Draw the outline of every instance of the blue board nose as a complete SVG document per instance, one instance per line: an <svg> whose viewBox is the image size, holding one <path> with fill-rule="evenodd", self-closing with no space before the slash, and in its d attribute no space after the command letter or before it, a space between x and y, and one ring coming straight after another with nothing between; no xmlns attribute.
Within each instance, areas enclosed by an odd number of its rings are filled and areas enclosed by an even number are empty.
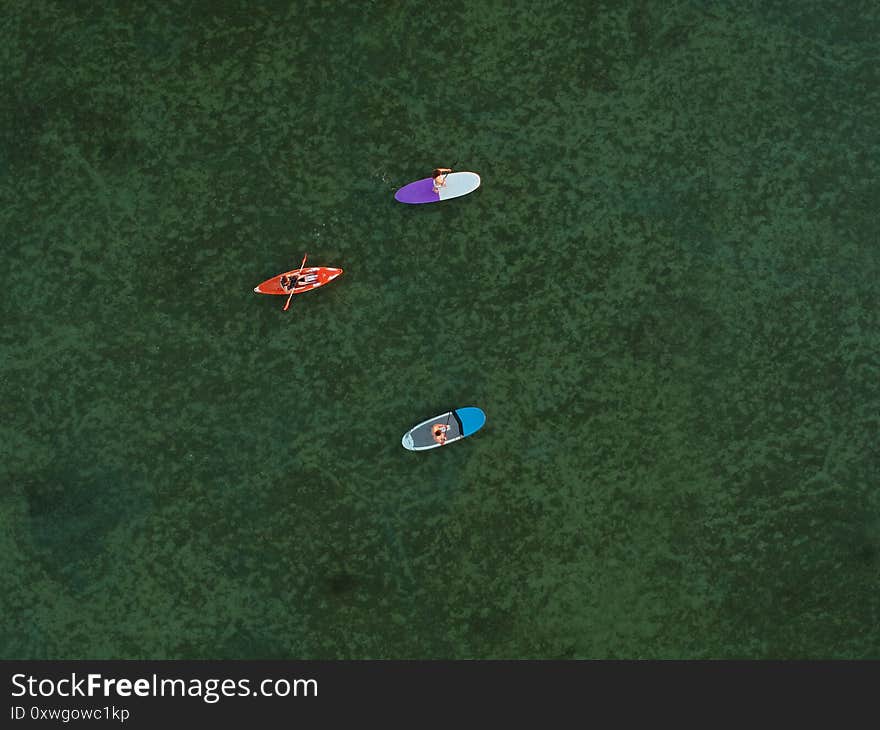
<svg viewBox="0 0 880 730"><path fill-rule="evenodd" d="M462 436L468 436L479 430L486 423L486 417L484 412L480 409L476 407L466 407L455 410L455 412L461 424L462 432Z"/></svg>

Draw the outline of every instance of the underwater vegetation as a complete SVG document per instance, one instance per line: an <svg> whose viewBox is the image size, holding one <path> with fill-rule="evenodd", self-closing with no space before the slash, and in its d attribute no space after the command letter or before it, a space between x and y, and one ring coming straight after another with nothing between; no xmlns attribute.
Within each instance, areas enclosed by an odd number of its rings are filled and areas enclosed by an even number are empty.
<svg viewBox="0 0 880 730"><path fill-rule="evenodd" d="M877 228L880 7L870 2L489 2L485 3L171 2L147 6L10 0L0 20L0 289L0 571L0 656L7 658L545 658L874 657L880 656L879 333ZM424 418L461 405L478 405L489 417L480 433L450 448L415 455L400 447L401 434ZM483 187L462 199L412 208L394 203L393 191L439 164L480 173ZM297 265L306 251L312 264L345 268L338 282L296 298L288 312L253 286Z"/></svg>

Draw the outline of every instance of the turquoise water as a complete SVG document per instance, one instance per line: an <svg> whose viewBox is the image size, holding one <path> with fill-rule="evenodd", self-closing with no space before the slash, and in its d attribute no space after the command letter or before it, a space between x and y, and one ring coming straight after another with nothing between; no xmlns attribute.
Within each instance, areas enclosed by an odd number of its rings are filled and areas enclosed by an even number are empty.
<svg viewBox="0 0 880 730"><path fill-rule="evenodd" d="M0 243L4 251L0 377L0 541L3 571L1 656L35 658L877 657L880 652L880 498L877 493L880 318L878 314L878 6L869 2L319 3L55 3L7 2L0 24ZM445 449L414 455L399 446L407 428L450 407L478 405L489 419L479 434ZM481 173L480 191L441 205L404 207L392 200L395 189L445 164ZM342 267L343 277L282 309L284 299L253 294L256 283L298 264L306 251L312 264Z"/></svg>

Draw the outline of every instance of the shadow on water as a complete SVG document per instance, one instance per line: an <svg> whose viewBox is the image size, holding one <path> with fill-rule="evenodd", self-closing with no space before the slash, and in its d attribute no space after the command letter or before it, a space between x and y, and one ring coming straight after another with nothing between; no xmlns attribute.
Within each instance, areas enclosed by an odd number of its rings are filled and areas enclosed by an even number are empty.
<svg viewBox="0 0 880 730"><path fill-rule="evenodd" d="M31 536L36 552L44 566L49 572L66 581L77 591L85 588L83 568L103 550L106 537L119 526L129 526L146 516L151 508L151 499L132 476L117 470L100 472L93 476L87 476L72 465L66 467L58 466L25 483L24 492L27 502Z"/></svg>

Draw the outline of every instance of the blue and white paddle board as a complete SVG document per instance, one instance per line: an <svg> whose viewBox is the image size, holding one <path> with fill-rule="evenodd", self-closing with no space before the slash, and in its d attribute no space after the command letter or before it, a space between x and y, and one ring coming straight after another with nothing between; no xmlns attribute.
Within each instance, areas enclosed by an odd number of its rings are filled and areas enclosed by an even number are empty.
<svg viewBox="0 0 880 730"><path fill-rule="evenodd" d="M476 407L464 407L443 413L420 423L408 431L402 438L402 444L406 449L414 451L433 449L454 442L471 435L483 427L486 421L486 417L483 411Z"/></svg>

